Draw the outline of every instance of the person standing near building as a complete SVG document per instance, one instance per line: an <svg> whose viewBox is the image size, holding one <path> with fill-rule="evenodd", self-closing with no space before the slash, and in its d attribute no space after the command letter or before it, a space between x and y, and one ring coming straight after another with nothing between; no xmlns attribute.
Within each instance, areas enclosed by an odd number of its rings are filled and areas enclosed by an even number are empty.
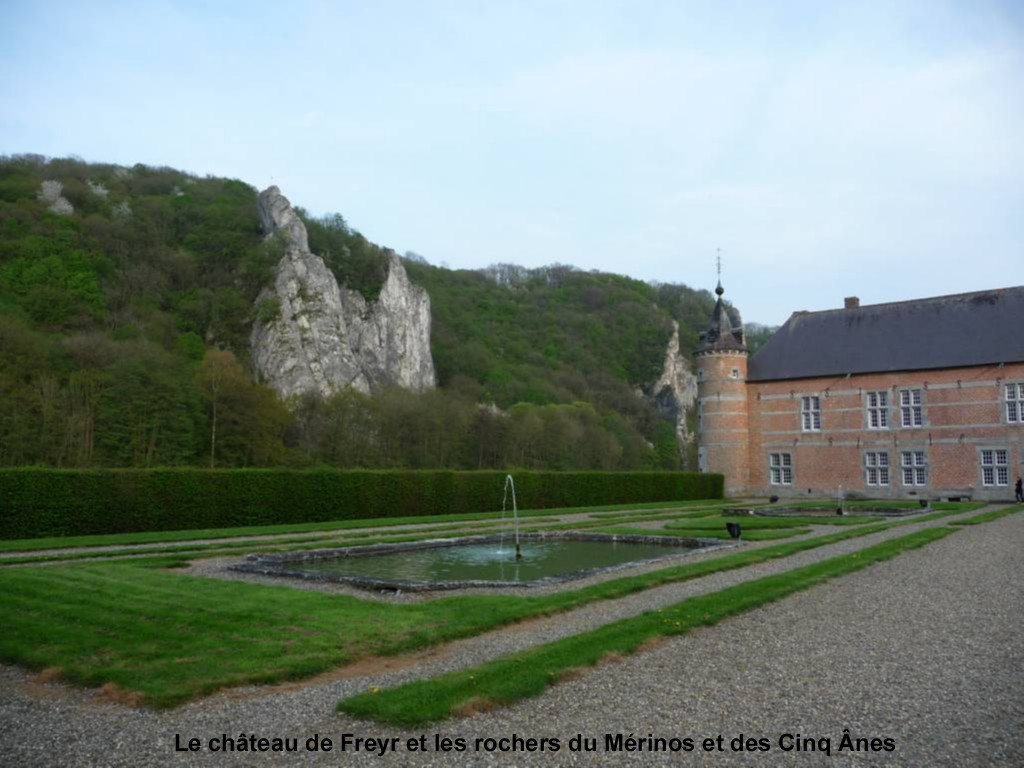
<svg viewBox="0 0 1024 768"><path fill-rule="evenodd" d="M1015 487L1015 500L1018 502L1024 502L1024 482L1020 476L1019 476L1016 482Z"/></svg>

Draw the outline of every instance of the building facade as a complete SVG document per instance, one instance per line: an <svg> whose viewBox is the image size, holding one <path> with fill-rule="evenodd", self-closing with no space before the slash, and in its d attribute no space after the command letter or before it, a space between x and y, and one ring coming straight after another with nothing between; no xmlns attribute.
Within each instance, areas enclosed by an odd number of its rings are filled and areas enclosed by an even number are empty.
<svg viewBox="0 0 1024 768"><path fill-rule="evenodd" d="M1013 499L1016 479L1024 473L1024 287L868 306L851 297L843 309L795 313L749 361L742 326L734 327L723 303L721 284L716 288L719 298L697 351L699 448L700 470L725 474L727 493L792 497L946 498Z"/></svg>

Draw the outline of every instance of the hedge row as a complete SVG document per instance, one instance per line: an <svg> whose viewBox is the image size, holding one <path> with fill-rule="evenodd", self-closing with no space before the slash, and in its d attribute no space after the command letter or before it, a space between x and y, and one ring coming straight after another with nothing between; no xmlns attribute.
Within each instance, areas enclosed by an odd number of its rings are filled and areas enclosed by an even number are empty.
<svg viewBox="0 0 1024 768"><path fill-rule="evenodd" d="M505 473L498 471L365 471L252 469L244 470L160 469L148 470L65 470L24 468L0 470L0 539L207 528L490 511L500 509ZM519 507L531 509L723 497L722 475L671 472L536 472L513 472Z"/></svg>

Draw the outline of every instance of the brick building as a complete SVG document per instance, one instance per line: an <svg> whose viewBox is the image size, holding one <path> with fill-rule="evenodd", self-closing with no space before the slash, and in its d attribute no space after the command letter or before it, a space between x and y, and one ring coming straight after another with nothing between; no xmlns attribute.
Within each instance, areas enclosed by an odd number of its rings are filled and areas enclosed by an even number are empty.
<svg viewBox="0 0 1024 768"><path fill-rule="evenodd" d="M723 288L717 285L718 300L697 350L700 470L724 473L727 494L833 497L841 490L847 497L1012 499L1014 482L1024 471L1024 286L863 307L855 297L847 299L844 309L795 313L749 361L742 326L734 328L722 300Z"/></svg>

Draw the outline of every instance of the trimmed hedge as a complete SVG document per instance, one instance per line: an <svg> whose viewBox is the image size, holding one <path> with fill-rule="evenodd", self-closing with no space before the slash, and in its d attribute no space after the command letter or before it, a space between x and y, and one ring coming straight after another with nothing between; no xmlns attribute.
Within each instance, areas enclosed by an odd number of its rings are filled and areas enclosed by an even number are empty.
<svg viewBox="0 0 1024 768"><path fill-rule="evenodd" d="M232 470L171 469L77 470L22 468L0 470L0 539L190 529L492 511L500 509L505 471L367 471L254 469ZM513 475L519 507L530 509L723 497L722 475L675 472L566 472L514 471Z"/></svg>

